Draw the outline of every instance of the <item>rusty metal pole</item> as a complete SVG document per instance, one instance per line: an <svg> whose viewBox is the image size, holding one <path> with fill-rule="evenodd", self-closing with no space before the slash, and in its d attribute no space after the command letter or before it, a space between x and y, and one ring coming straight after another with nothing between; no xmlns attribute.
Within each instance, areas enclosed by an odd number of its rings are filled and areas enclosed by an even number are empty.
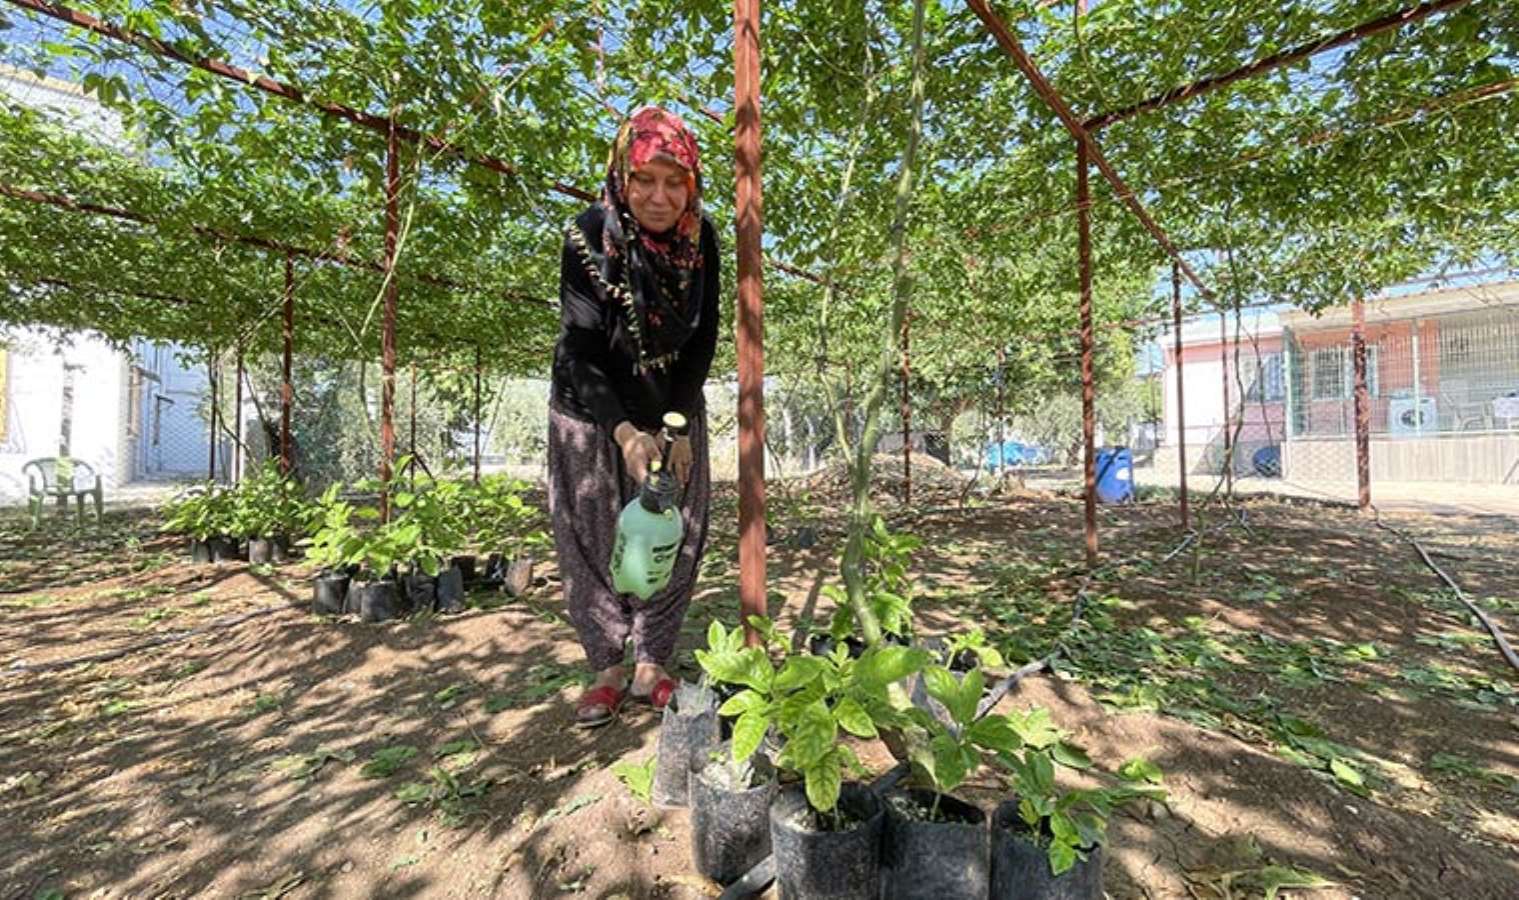
<svg viewBox="0 0 1519 900"><path fill-rule="evenodd" d="M1229 384L1227 314L1222 308L1220 312L1221 330L1221 342L1220 349L1223 396L1223 428L1225 495L1226 499L1232 499L1234 461L1233 456L1233 443L1231 408L1231 399Z"/></svg>
<svg viewBox="0 0 1519 900"><path fill-rule="evenodd" d="M1186 436L1184 395L1181 291L1181 277L1179 268L1173 261L1172 270L1173 304L1172 304L1177 392L1176 411L1178 430L1179 478L1179 498L1182 529L1189 529L1189 503L1187 483Z"/></svg>
<svg viewBox="0 0 1519 900"><path fill-rule="evenodd" d="M384 304L381 341L382 375L379 476L381 483L380 510L382 522L389 522L392 463L395 447L394 418L395 387L397 287L395 271L399 231L399 145L394 112L391 113L387 133L386 158L384 260L385 275Z"/></svg>
<svg viewBox="0 0 1519 900"><path fill-rule="evenodd" d="M1077 186L1078 254L1080 294L1080 317L1081 371L1084 465L1085 549L1088 568L1095 568L1098 554L1096 502L1094 343L1092 316L1092 283L1090 217L1089 160L1086 141L1078 139L1076 147Z"/></svg>
<svg viewBox="0 0 1519 900"><path fill-rule="evenodd" d="M289 476L293 468L293 447L291 425L293 398L292 368L293 360L294 294L293 259L288 253L285 257L284 271L285 281L282 333L283 348L282 353L281 417L279 457L282 474Z"/></svg>
<svg viewBox="0 0 1519 900"><path fill-rule="evenodd" d="M749 644L759 644L760 636L749 627L749 616L766 614L766 584L763 366L762 213L760 75L760 0L734 0L734 29L736 216L738 305L736 331L739 390L739 588L741 615Z"/></svg>
<svg viewBox="0 0 1519 900"><path fill-rule="evenodd" d="M902 423L903 457L903 505L908 506L911 501L912 478L911 473L911 410L909 385L910 379L910 331L911 311L904 315L901 337L901 399L900 403Z"/></svg>
<svg viewBox="0 0 1519 900"><path fill-rule="evenodd" d="M477 344L475 355L475 369L473 405L474 415L473 481L477 486L480 482L481 468L481 388L482 370L481 351Z"/></svg>
<svg viewBox="0 0 1519 900"><path fill-rule="evenodd" d="M219 396L216 351L212 349L207 361L208 375L208 381L210 392L209 427L209 436L208 481L216 481L216 464L217 456L216 449L219 438L218 429L218 414Z"/></svg>
<svg viewBox="0 0 1519 900"><path fill-rule="evenodd" d="M999 346L997 352L997 370L996 374L997 384L996 432L997 448L997 476L999 489L1006 474L1006 466L1004 452L1005 433L1004 428L1005 394L1005 348Z"/></svg>
<svg viewBox="0 0 1519 900"><path fill-rule="evenodd" d="M409 402L410 406L409 425L409 455L413 458L409 467L409 475L411 490L415 491L416 484L417 458L417 384L418 380L416 363L412 362L409 367L410 371L410 385Z"/></svg>
<svg viewBox="0 0 1519 900"><path fill-rule="evenodd" d="M1369 511L1371 506L1369 452L1369 421L1370 415L1367 379L1367 353L1365 337L1365 321L1363 300L1356 298L1352 305L1353 330L1352 337L1354 376L1354 400L1356 461L1359 509L1363 512Z"/></svg>
<svg viewBox="0 0 1519 900"><path fill-rule="evenodd" d="M234 397L234 448L235 454L232 467L232 476L235 483L242 482L244 460L243 439L243 412L244 349L239 343L236 353L236 375Z"/></svg>

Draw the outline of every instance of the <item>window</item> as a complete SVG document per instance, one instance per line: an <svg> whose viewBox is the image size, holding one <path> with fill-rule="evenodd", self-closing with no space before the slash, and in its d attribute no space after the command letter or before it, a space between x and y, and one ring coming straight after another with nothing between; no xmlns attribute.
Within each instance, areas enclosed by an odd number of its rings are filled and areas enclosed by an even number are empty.
<svg viewBox="0 0 1519 900"><path fill-rule="evenodd" d="M1347 345L1315 350L1312 357L1313 361L1312 383L1314 400L1341 400L1353 398L1355 381L1353 349ZM1366 374L1368 397L1379 397L1379 346L1369 343L1366 347Z"/></svg>
<svg viewBox="0 0 1519 900"><path fill-rule="evenodd" d="M1314 400L1331 400L1342 399L1344 395L1344 384L1343 347L1330 347L1313 351L1312 380L1312 396Z"/></svg>
<svg viewBox="0 0 1519 900"><path fill-rule="evenodd" d="M1256 402L1282 402L1285 398L1285 386L1282 354L1278 352L1261 355L1258 360L1257 367L1252 371L1247 370L1247 376L1251 379L1246 394L1247 401Z"/></svg>

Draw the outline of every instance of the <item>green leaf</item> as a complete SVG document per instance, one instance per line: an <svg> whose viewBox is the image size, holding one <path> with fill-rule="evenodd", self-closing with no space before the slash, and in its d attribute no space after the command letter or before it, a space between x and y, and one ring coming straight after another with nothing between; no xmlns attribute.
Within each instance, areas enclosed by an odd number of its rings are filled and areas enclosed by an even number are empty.
<svg viewBox="0 0 1519 900"><path fill-rule="evenodd" d="M1339 781L1352 787L1359 788L1364 787L1364 777L1360 771L1343 758L1335 757L1329 762L1329 770Z"/></svg>
<svg viewBox="0 0 1519 900"><path fill-rule="evenodd" d="M868 713L858 702L851 698L845 697L838 701L834 708L834 714L840 726L845 730L858 737L865 738L875 738L879 735L875 724Z"/></svg>
<svg viewBox="0 0 1519 900"><path fill-rule="evenodd" d="M656 757L652 756L641 763L623 761L613 765L610 770L628 789L633 796L646 804L650 801L656 763Z"/></svg>
<svg viewBox="0 0 1519 900"><path fill-rule="evenodd" d="M1159 767L1141 757L1134 757L1122 764L1116 772L1119 778L1132 782L1147 782L1155 784L1162 784L1163 774Z"/></svg>
<svg viewBox="0 0 1519 900"><path fill-rule="evenodd" d="M428 802L432 795L432 789L428 784L415 782L411 782L396 790L393 795L398 800L409 805L414 805Z"/></svg>
<svg viewBox="0 0 1519 900"><path fill-rule="evenodd" d="M727 700L718 710L719 715L726 717L733 717L752 710L762 710L767 704L763 697L751 689L745 689Z"/></svg>
<svg viewBox="0 0 1519 900"><path fill-rule="evenodd" d="M1264 894L1264 900L1276 900L1279 891L1284 888L1311 889L1330 887L1337 884L1310 871L1275 865L1269 865L1260 870L1259 875Z"/></svg>
<svg viewBox="0 0 1519 900"><path fill-rule="evenodd" d="M831 811L835 806L841 791L842 781L841 763L837 753L829 753L803 769L806 794L810 805L821 813Z"/></svg>
<svg viewBox="0 0 1519 900"><path fill-rule="evenodd" d="M769 693L774 672L773 667L761 648L751 647L738 651L724 651L720 653L707 654L702 663L709 676L720 682L745 686L763 693Z"/></svg>
<svg viewBox="0 0 1519 900"><path fill-rule="evenodd" d="M942 666L932 665L926 667L922 672L924 686L928 694L946 707L953 716L959 699L960 687L953 674Z"/></svg>
<svg viewBox="0 0 1519 900"><path fill-rule="evenodd" d="M837 736L837 727L834 717L820 698L803 707L792 724L788 737L787 750L797 767L805 768L816 763L832 750Z"/></svg>
<svg viewBox="0 0 1519 900"><path fill-rule="evenodd" d="M775 677L771 686L776 693L788 692L802 687L822 674L828 665L823 660L812 656L794 656L787 659Z"/></svg>
<svg viewBox="0 0 1519 900"><path fill-rule="evenodd" d="M962 752L960 745L949 734L940 733L934 737L930 744L933 762L933 778L936 786L942 793L952 791L963 782L968 772L965 756Z"/></svg>
<svg viewBox="0 0 1519 900"><path fill-rule="evenodd" d="M921 670L932 659L925 651L894 645L868 648L859 660L854 671L856 679L866 686L880 688L888 686Z"/></svg>
<svg viewBox="0 0 1519 900"><path fill-rule="evenodd" d="M1060 741L1053 747L1052 754L1054 760L1065 767L1080 770L1092 767L1092 761L1082 749L1064 741Z"/></svg>
<svg viewBox="0 0 1519 900"><path fill-rule="evenodd" d="M769 719L757 711L750 710L740 715L734 724L732 738L732 754L735 762L742 762L752 756L762 742L769 727Z"/></svg>
<svg viewBox="0 0 1519 900"><path fill-rule="evenodd" d="M1008 717L1011 726L1025 744L1041 749L1049 746L1059 740L1060 734L1053 724L1048 711L1042 708L1035 708L1023 714L1011 713Z"/></svg>
<svg viewBox="0 0 1519 900"><path fill-rule="evenodd" d="M360 769L360 775L365 778L377 779L389 777L417 755L417 749L409 746L393 746L378 750Z"/></svg>
<svg viewBox="0 0 1519 900"><path fill-rule="evenodd" d="M996 752L1012 752L1022 747L1022 741L1013 729L1005 716L993 714L976 721L965 731L964 738L982 748Z"/></svg>
<svg viewBox="0 0 1519 900"><path fill-rule="evenodd" d="M465 738L443 744L434 754L436 758L444 758L474 752L479 749L479 745L472 739Z"/></svg>
<svg viewBox="0 0 1519 900"><path fill-rule="evenodd" d="M956 703L950 707L956 721L962 725L967 725L973 721L985 688L984 676L979 668L974 668L961 678Z"/></svg>
<svg viewBox="0 0 1519 900"><path fill-rule="evenodd" d="M1052 874L1056 876L1062 875L1073 867L1077 860L1077 851L1073 845L1058 841L1052 841L1047 854L1050 864Z"/></svg>

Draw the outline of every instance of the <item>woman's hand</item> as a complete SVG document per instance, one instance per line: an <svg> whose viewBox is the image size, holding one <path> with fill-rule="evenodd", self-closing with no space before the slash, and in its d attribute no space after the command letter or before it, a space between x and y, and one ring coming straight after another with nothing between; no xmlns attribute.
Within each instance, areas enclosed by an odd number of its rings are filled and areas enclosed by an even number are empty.
<svg viewBox="0 0 1519 900"><path fill-rule="evenodd" d="M693 451L689 435L682 435L675 438L670 447L669 456L669 465L683 487L687 483L693 467Z"/></svg>
<svg viewBox="0 0 1519 900"><path fill-rule="evenodd" d="M622 453L625 470L635 482L641 484L647 477L650 463L659 458L658 444L653 436L636 428L631 422L625 421L616 426L613 436Z"/></svg>

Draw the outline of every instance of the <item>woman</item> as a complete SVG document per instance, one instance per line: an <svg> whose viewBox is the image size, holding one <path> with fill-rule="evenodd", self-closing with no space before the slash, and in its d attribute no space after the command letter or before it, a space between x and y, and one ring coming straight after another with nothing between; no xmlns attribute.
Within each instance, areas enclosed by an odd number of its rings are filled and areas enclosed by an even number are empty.
<svg viewBox="0 0 1519 900"><path fill-rule="evenodd" d="M666 672L693 589L706 538L710 479L702 389L715 351L719 310L719 258L714 229L702 214L699 153L693 133L679 117L657 107L643 107L622 126L614 145L602 198L570 225L562 255L560 295L563 319L553 365L549 444L549 507L568 612L597 678L577 701L576 723L587 728L611 722L626 696L663 708L677 684ZM691 427L669 450L670 467L683 486L681 509L687 531L668 586L646 602L612 590L610 566L617 516L636 491L661 450L653 435L669 410L684 414ZM624 663L625 643L631 638L635 665L630 684Z"/></svg>

